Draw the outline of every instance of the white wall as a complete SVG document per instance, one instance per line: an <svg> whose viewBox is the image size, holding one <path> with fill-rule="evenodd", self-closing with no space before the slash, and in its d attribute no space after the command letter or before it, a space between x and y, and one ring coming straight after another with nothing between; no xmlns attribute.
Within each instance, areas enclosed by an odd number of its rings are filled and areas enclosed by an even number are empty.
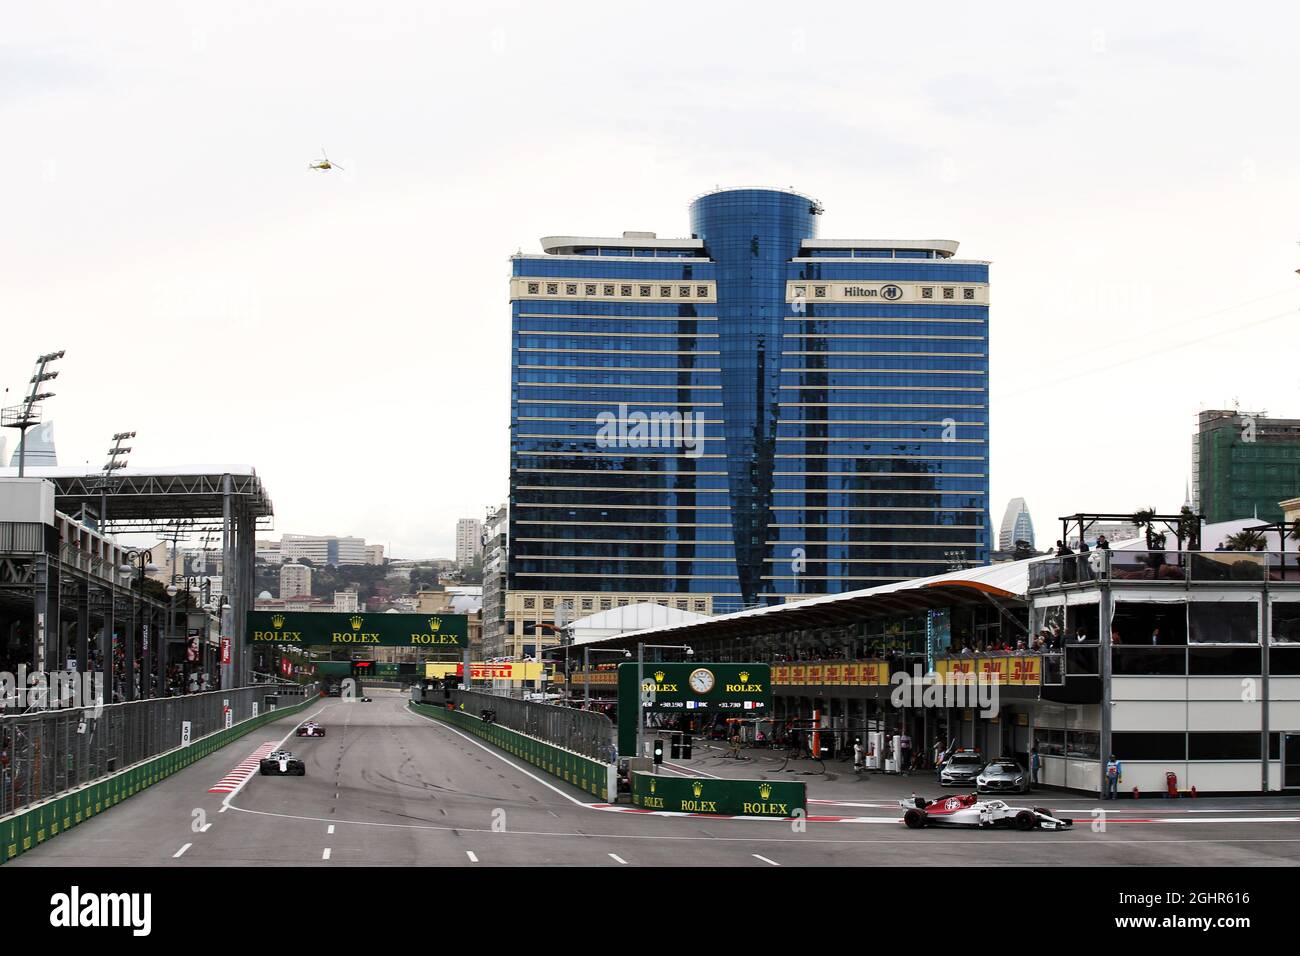
<svg viewBox="0 0 1300 956"><path fill-rule="evenodd" d="M0 477L0 521L11 522L37 522L54 525L55 505L55 487L52 482L37 478Z"/></svg>

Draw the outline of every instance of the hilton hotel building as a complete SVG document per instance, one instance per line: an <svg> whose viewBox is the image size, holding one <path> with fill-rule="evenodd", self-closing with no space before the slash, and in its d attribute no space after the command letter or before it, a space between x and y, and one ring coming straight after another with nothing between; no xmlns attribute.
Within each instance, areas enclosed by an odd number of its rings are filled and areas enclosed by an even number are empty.
<svg viewBox="0 0 1300 956"><path fill-rule="evenodd" d="M985 563L989 555L988 262L957 258L954 240L818 239L819 202L789 190L738 189L709 192L690 203L690 238L666 239L640 231L614 238L561 236L542 239L542 254L517 254L511 262L512 376L507 646L524 657L555 640L555 609L566 604L568 620L642 600L709 614L853 590Z"/></svg>

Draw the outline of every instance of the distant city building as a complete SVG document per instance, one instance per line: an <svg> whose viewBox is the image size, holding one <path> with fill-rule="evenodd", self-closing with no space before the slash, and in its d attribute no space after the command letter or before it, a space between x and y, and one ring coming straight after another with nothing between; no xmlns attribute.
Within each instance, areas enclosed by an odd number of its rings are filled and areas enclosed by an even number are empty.
<svg viewBox="0 0 1300 956"><path fill-rule="evenodd" d="M350 537L284 534L279 544L281 559L287 561L310 560L314 565L329 566L363 565L372 563L365 540L359 537Z"/></svg>
<svg viewBox="0 0 1300 956"><path fill-rule="evenodd" d="M1283 512L1283 520L1289 524L1300 521L1300 497L1290 499L1280 502L1279 506Z"/></svg>
<svg viewBox="0 0 1300 956"><path fill-rule="evenodd" d="M1086 540L1089 548L1095 547L1099 536L1105 535L1108 542L1112 544L1133 539L1139 536L1139 530L1132 523L1103 523L1097 522L1088 527L1086 534ZM1065 543L1074 550L1079 550L1080 540L1079 536L1076 532Z"/></svg>
<svg viewBox="0 0 1300 956"><path fill-rule="evenodd" d="M279 541L257 540L255 544L255 559L277 567L282 563L282 559Z"/></svg>
<svg viewBox="0 0 1300 956"><path fill-rule="evenodd" d="M385 562L384 552L385 548L382 544L366 545L366 550L368 557L368 563L377 566L383 566Z"/></svg>
<svg viewBox="0 0 1300 956"><path fill-rule="evenodd" d="M1006 551L1014 550L1016 541L1026 541L1031 549L1035 548L1034 526L1025 499L1017 497L1010 500L1005 511L1000 528L998 543L999 550Z"/></svg>
<svg viewBox="0 0 1300 956"><path fill-rule="evenodd" d="M1211 523L1258 517L1262 522L1281 521L1283 514L1279 502L1294 496L1300 488L1300 419L1280 419L1223 410L1210 410L1199 413L1192 455L1192 499L1194 508Z"/></svg>
<svg viewBox="0 0 1300 956"><path fill-rule="evenodd" d="M312 571L311 567L294 563L286 563L281 566L280 573L280 598L285 599L302 596L311 596Z"/></svg>
<svg viewBox="0 0 1300 956"><path fill-rule="evenodd" d="M27 451L23 457L24 467L52 467L58 465L53 430L53 422L49 421L27 430L25 442ZM20 455L24 442L19 440L15 445L10 463L10 467L18 467Z"/></svg>
<svg viewBox="0 0 1300 956"><path fill-rule="evenodd" d="M605 237L562 235L543 238L541 254L513 255L510 288L513 352L510 451L510 548L507 587L507 637L530 657L555 638L555 609L568 604L575 616L646 602L698 613L801 600L986 563L992 543L989 509L989 263L958 257L956 240L819 239L820 202L790 190L718 189L691 202L689 237L666 238L638 230Z"/></svg>
<svg viewBox="0 0 1300 956"><path fill-rule="evenodd" d="M504 656L505 627L505 590L508 549L508 505L502 504L497 508L489 510L484 524L483 541L483 634L484 654L489 657Z"/></svg>
<svg viewBox="0 0 1300 956"><path fill-rule="evenodd" d="M361 609L358 600L358 592L354 590L344 590L333 592L333 611L341 613L350 613L355 612Z"/></svg>
<svg viewBox="0 0 1300 956"><path fill-rule="evenodd" d="M462 518L457 521L456 530L456 548L455 555L456 565L461 568L466 568L474 564L483 551L482 532L483 524L481 520L472 518Z"/></svg>

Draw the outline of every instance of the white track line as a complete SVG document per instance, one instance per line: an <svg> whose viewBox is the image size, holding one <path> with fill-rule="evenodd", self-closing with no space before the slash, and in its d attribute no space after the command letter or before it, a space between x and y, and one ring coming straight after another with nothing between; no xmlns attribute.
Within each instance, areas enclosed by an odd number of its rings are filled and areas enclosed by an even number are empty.
<svg viewBox="0 0 1300 956"><path fill-rule="evenodd" d="M628 865L626 860L625 860L616 854L612 853L609 853L608 856L618 863L622 865Z"/></svg>
<svg viewBox="0 0 1300 956"><path fill-rule="evenodd" d="M478 863L479 861L478 857L474 853L473 851L466 851L468 857L471 863Z"/></svg>
<svg viewBox="0 0 1300 956"><path fill-rule="evenodd" d="M185 843L173 856L173 858L178 858L183 855L186 851L192 847L193 843Z"/></svg>
<svg viewBox="0 0 1300 956"><path fill-rule="evenodd" d="M453 733L490 754L509 766L578 806L591 809L591 804L586 803L568 794L519 765L514 763L493 748L481 743L474 737L435 719L412 711L408 709L402 711L415 719L422 719L428 721L438 727Z"/></svg>
<svg viewBox="0 0 1300 956"><path fill-rule="evenodd" d="M765 863L769 864L773 866L780 866L780 864L766 857L762 856L758 854L750 854L755 858Z"/></svg>
<svg viewBox="0 0 1300 956"><path fill-rule="evenodd" d="M333 835L335 832L335 825L332 824L328 826L327 835Z"/></svg>
<svg viewBox="0 0 1300 956"><path fill-rule="evenodd" d="M323 851L322 860L329 860L331 856L331 849L327 847Z"/></svg>

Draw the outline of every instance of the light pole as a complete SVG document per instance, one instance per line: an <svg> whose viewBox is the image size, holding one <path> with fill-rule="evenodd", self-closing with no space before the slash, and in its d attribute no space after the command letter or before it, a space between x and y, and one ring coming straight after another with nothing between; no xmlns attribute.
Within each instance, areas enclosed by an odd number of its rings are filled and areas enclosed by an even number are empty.
<svg viewBox="0 0 1300 956"><path fill-rule="evenodd" d="M113 472L126 467L127 461L122 457L131 452L131 447L122 447L122 441L135 437L136 432L117 432L113 436L114 446L108 450L109 458L104 467L104 473L100 481L101 499L101 511L99 517L99 529L101 534L106 533L107 509L107 490Z"/></svg>
<svg viewBox="0 0 1300 956"><path fill-rule="evenodd" d="M54 393L41 393L37 391L41 383L56 378L59 372L45 370L49 364L62 358L66 354L63 350L38 356L36 370L30 381L30 391L21 404L3 410L3 427L14 427L20 430L18 477L23 477L26 453L25 437L28 429L41 421L41 407L36 403L54 397Z"/></svg>
<svg viewBox="0 0 1300 956"><path fill-rule="evenodd" d="M144 580L146 573L156 573L159 569L153 562L151 549L128 549L124 555L126 562L120 566L119 571L124 576L128 576L128 587L131 598L131 622L124 649L125 691L125 700L130 701L136 700L135 669L135 637L136 607L134 583L138 572L140 583L140 598L143 603L144 591ZM147 667L148 653L147 629L142 644L142 652Z"/></svg>
<svg viewBox="0 0 1300 956"><path fill-rule="evenodd" d="M638 756L642 756L645 704L640 697L643 693L644 675L644 649L682 649L688 658L694 655L693 649L687 645L659 645L638 643L638 663L637 676L638 714L636 738L636 751Z"/></svg>
<svg viewBox="0 0 1300 956"><path fill-rule="evenodd" d="M169 598L169 619L166 633L158 648L157 681L159 697L166 696L167 666L168 648L175 638L176 622L176 598L181 590L173 583L166 586L166 592Z"/></svg>
<svg viewBox="0 0 1300 956"><path fill-rule="evenodd" d="M192 672L191 663L201 667L201 646L193 661L190 660L189 629L189 613L192 589L198 589L200 596L200 605L205 615L211 610L210 597L211 578L186 573L183 577L185 598L184 604L185 608L186 622L181 636L185 647L185 655L183 660L181 693L185 693L188 687L188 680Z"/></svg>

